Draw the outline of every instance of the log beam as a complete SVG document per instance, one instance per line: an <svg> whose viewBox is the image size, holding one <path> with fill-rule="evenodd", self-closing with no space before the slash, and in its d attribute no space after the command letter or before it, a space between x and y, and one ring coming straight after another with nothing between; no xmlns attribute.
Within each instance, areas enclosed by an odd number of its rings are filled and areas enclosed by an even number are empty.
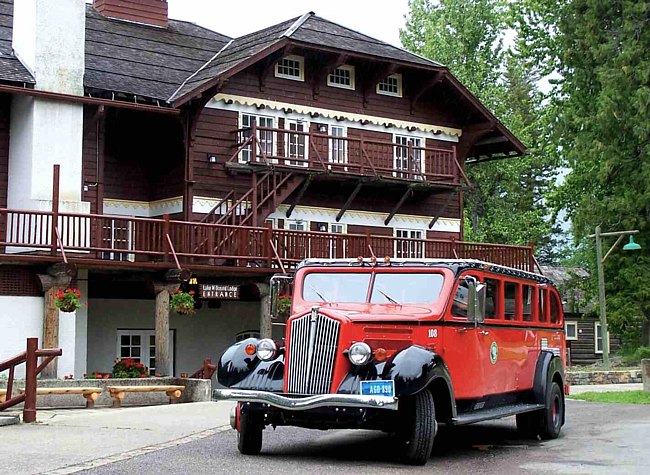
<svg viewBox="0 0 650 475"><path fill-rule="evenodd" d="M170 371L169 330L170 326L169 322L170 318L169 311L170 297L170 293L178 289L179 284L161 283L154 283L154 290L156 294L155 301L155 337L156 349L155 360L156 364L155 369L156 374L163 376L169 376Z"/></svg>
<svg viewBox="0 0 650 475"><path fill-rule="evenodd" d="M358 181L357 185L339 212L336 217L336 222L340 221L344 214L351 205L353 201L363 186L363 181Z"/></svg>
<svg viewBox="0 0 650 475"><path fill-rule="evenodd" d="M399 201L387 217L384 222L385 225L388 225L395 215L403 205L407 199L413 195L413 190L409 187L403 195Z"/></svg>
<svg viewBox="0 0 650 475"><path fill-rule="evenodd" d="M299 204L312 181L312 175L309 175L303 184L297 195L286 212L286 217L289 218L297 205Z"/></svg>

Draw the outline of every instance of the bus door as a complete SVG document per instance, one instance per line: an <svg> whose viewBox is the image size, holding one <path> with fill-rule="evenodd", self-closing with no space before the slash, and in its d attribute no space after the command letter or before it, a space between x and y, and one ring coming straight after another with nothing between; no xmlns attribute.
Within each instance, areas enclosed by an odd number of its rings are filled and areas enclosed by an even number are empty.
<svg viewBox="0 0 650 475"><path fill-rule="evenodd" d="M456 399L468 399L479 398L485 395L485 383L484 366L481 361L483 352L481 348L479 334L482 329L468 320L467 311L467 305L468 287L466 281L461 277L458 281L453 292L453 300L445 318L447 320L443 326L444 336L444 358L451 374Z"/></svg>

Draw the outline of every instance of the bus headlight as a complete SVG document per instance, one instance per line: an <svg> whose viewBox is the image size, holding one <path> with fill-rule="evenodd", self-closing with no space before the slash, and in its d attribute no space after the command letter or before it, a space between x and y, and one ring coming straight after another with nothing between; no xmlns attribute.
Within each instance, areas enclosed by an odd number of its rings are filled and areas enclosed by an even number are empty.
<svg viewBox="0 0 650 475"><path fill-rule="evenodd" d="M267 338L260 341L257 346L257 354L258 358L264 361L268 361L273 359L277 354L277 347L275 343L272 339Z"/></svg>
<svg viewBox="0 0 650 475"><path fill-rule="evenodd" d="M366 343L362 342L357 342L352 345L348 351L348 355L349 359L352 364L361 366L367 363L370 359L372 355L372 350Z"/></svg>

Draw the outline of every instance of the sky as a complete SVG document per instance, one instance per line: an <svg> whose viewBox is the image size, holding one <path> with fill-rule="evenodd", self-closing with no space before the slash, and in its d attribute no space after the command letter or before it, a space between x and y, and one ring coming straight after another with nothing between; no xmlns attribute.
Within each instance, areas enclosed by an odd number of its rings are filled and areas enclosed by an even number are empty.
<svg viewBox="0 0 650 475"><path fill-rule="evenodd" d="M399 28L404 25L404 16L408 11L408 0L331 0L327 2L308 0L247 0L232 1L226 0L168 0L169 17L173 19L187 20L232 37L237 37L312 11L321 17L397 46L401 45L399 38Z"/></svg>

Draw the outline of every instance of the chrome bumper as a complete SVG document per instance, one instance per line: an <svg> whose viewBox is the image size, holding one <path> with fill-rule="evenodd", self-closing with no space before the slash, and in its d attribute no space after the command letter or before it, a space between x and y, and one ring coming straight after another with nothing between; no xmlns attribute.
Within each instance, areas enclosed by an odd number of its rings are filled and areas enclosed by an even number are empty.
<svg viewBox="0 0 650 475"><path fill-rule="evenodd" d="M295 411L311 409L322 407L341 407L370 408L394 410L398 410L398 400L392 397L339 394L326 394L293 398L270 392L251 390L229 389L214 389L212 400L232 400L240 402L253 402L264 403L282 409Z"/></svg>

